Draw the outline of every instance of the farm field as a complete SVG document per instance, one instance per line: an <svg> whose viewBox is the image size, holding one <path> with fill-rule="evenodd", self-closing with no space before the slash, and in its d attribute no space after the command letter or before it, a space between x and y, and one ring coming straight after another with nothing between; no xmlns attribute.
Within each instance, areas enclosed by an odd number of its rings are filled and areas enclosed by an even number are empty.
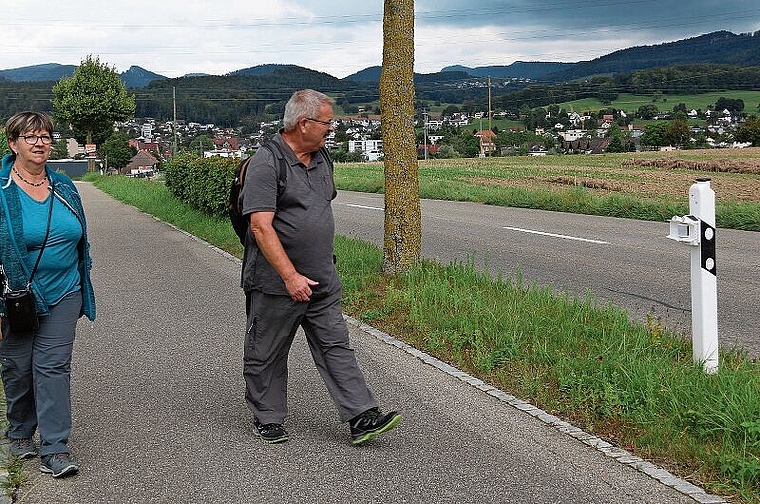
<svg viewBox="0 0 760 504"><path fill-rule="evenodd" d="M662 111L672 111L673 107L683 102L688 110L695 109L707 110L709 105L714 105L719 98L742 99L745 104L745 113L757 113L760 106L760 91L731 90L688 95L660 95L655 98L653 95L638 95L622 93L611 104L606 105L597 99L587 99L565 102L557 105L567 110L582 111L597 111L601 109L610 107L632 113L636 111L640 106L654 104Z"/></svg>
<svg viewBox="0 0 760 504"><path fill-rule="evenodd" d="M760 148L628 153L596 155L562 155L526 157L469 158L419 161L419 190L421 198L461 201L575 213L660 221L689 212L688 191L697 178L709 178L716 195L716 218L718 227L760 231ZM383 192L384 182L382 163L347 163L335 165L335 181L339 189L369 192Z"/></svg>
<svg viewBox="0 0 760 504"><path fill-rule="evenodd" d="M472 186L482 186L562 191L574 186L584 187L592 193L598 195L618 194L656 201L687 201L689 188L696 178L709 177L717 199L725 201L748 202L760 202L760 148L628 153L596 155L568 155L523 157L471 158L419 161L420 183L462 182ZM344 181L350 172L367 180L375 180L382 188L382 162L336 165L336 177Z"/></svg>

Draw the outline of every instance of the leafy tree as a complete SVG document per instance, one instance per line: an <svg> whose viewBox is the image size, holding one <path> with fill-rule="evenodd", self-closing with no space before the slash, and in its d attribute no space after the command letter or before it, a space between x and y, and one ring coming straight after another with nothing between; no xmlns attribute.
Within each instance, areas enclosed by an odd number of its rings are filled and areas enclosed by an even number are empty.
<svg viewBox="0 0 760 504"><path fill-rule="evenodd" d="M609 104L613 102L618 97L618 93L615 90L613 82L603 82L599 87L597 93L598 99L604 104Z"/></svg>
<svg viewBox="0 0 760 504"><path fill-rule="evenodd" d="M625 146L624 146L620 135L616 135L611 137L606 152L614 153L625 152L626 150Z"/></svg>
<svg viewBox="0 0 760 504"><path fill-rule="evenodd" d="M113 167L119 169L125 167L136 153L136 149L129 147L129 138L125 133L119 132L115 132L97 149L101 158L106 160L108 167Z"/></svg>
<svg viewBox="0 0 760 504"><path fill-rule="evenodd" d="M50 159L65 159L69 157L69 151L68 153L67 143L66 139L61 139L53 144L53 147L50 155Z"/></svg>
<svg viewBox="0 0 760 504"><path fill-rule="evenodd" d="M667 126L665 136L665 140L669 145L678 146L682 146L686 145L691 135L690 125L684 120L679 120L671 121Z"/></svg>
<svg viewBox="0 0 760 504"><path fill-rule="evenodd" d="M445 145L441 145L436 155L437 158L443 159L447 159L456 158L460 157L459 153L455 151L453 147L447 144L443 144Z"/></svg>
<svg viewBox="0 0 760 504"><path fill-rule="evenodd" d="M212 137L206 134L200 134L195 137L189 142L188 149L192 151L196 151L202 154L203 150L212 150L213 142Z"/></svg>
<svg viewBox="0 0 760 504"><path fill-rule="evenodd" d="M664 121L659 121L648 125L647 125L640 140L641 144L654 147L664 146L668 144L666 138L666 134L669 124Z"/></svg>
<svg viewBox="0 0 760 504"><path fill-rule="evenodd" d="M743 111L745 105L743 99L733 99L722 97L716 101L715 106L715 110L720 111L724 110L728 110L732 113L738 113Z"/></svg>
<svg viewBox="0 0 760 504"><path fill-rule="evenodd" d="M6 137L4 132L0 131L0 156L11 153Z"/></svg>
<svg viewBox="0 0 760 504"><path fill-rule="evenodd" d="M480 153L480 141L478 137L468 131L464 130L458 135L451 137L449 143L455 151L459 153L463 157L477 157Z"/></svg>
<svg viewBox="0 0 760 504"><path fill-rule="evenodd" d="M113 130L113 122L131 118L135 111L135 97L128 94L124 85L114 68L89 55L80 65L69 78L62 78L53 88L54 96L53 100L54 114L58 122L70 125L77 140L81 143L101 143L109 137Z"/></svg>
<svg viewBox="0 0 760 504"><path fill-rule="evenodd" d="M651 119L659 113L659 109L656 105L652 104L646 104L648 105L643 105L638 108L637 113L638 117L642 119L647 120Z"/></svg>
<svg viewBox="0 0 760 504"><path fill-rule="evenodd" d="M760 146L760 117L756 116L750 116L737 130L735 136L737 141L744 142L752 142L752 146Z"/></svg>
<svg viewBox="0 0 760 504"><path fill-rule="evenodd" d="M414 0L384 0L383 33L383 56L380 83L380 101L383 145L384 143L385 205L383 263L384 272L394 274L407 270L421 258L421 210L419 196L418 166L414 124L415 87L413 74L414 60Z"/></svg>
<svg viewBox="0 0 760 504"><path fill-rule="evenodd" d="M340 149L340 150L332 152L331 155L334 161L339 162L351 163L362 162L364 161L364 155L360 152L349 152L344 149Z"/></svg>

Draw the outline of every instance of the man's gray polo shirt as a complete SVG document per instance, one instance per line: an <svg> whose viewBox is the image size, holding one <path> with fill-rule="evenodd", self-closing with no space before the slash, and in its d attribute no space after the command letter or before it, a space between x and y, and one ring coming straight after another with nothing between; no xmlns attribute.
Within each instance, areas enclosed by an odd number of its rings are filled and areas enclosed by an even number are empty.
<svg viewBox="0 0 760 504"><path fill-rule="evenodd" d="M280 160L272 156L268 149L262 148L254 155L247 169L242 194L242 214L246 215L260 211L275 212L273 226L289 258L299 273L320 283L312 289L315 296L328 294L341 286L333 261L334 223L331 202L336 196L331 163L319 152L314 153L308 170L278 133L273 139L281 148L286 160L285 189L278 198L277 189L280 176ZM243 263L242 286L245 291L258 290L268 294L288 295L283 281L259 250L249 232Z"/></svg>

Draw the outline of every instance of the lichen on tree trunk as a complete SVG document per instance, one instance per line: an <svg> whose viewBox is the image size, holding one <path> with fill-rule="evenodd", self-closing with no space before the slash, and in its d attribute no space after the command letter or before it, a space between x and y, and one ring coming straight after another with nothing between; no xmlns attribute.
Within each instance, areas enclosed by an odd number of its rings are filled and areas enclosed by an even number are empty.
<svg viewBox="0 0 760 504"><path fill-rule="evenodd" d="M414 126L414 112L415 94L413 77L414 59L414 0L384 0L383 38L383 62L380 81L380 100L384 157L385 207L383 271L392 275L406 270L421 259L421 218L416 141Z"/></svg>

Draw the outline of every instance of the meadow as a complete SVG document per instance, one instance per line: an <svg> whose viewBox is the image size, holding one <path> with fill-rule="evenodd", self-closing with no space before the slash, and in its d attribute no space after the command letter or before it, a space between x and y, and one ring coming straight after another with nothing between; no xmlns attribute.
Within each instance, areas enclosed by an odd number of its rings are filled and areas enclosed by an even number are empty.
<svg viewBox="0 0 760 504"><path fill-rule="evenodd" d="M636 112L640 106L654 104L662 111L672 111L673 107L683 102L688 110L692 109L706 111L708 107L714 105L720 97L744 100L746 113L757 113L760 109L760 91L728 90L707 93L684 95L671 94L665 95L638 95L627 93L620 93L616 99L609 104L605 105L598 99L585 99L565 102L558 105L569 111L573 110L577 112L588 111L596 111L610 107L632 113Z"/></svg>

